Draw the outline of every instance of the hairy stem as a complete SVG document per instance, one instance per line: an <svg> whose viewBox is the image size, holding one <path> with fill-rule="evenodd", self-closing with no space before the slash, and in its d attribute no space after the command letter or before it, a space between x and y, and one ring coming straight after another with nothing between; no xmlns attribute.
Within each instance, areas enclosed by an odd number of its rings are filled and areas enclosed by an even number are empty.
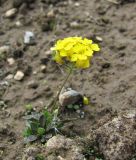
<svg viewBox="0 0 136 160"><path fill-rule="evenodd" d="M72 73L73 69L73 67L71 67L70 66L69 71L65 79L58 92L55 98L54 98L52 111L53 110L56 108L56 104L60 94L63 88L66 84L69 78Z"/></svg>

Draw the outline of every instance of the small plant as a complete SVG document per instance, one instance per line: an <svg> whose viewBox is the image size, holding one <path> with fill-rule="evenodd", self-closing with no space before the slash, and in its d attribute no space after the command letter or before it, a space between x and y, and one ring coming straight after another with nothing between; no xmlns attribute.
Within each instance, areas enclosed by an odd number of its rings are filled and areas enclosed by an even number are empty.
<svg viewBox="0 0 136 160"><path fill-rule="evenodd" d="M57 134L58 130L57 127L58 129L58 119L56 115L57 114L57 110L56 110L52 113L49 112L45 109L42 113L38 113L34 112L30 115L28 115L24 117L27 121L26 125L26 129L24 131L23 136L25 137L25 141L26 143L35 141L36 140L40 139L42 143L43 142L44 142L50 138L55 134Z"/></svg>
<svg viewBox="0 0 136 160"><path fill-rule="evenodd" d="M35 159L36 160L45 160L44 156L40 154L38 154Z"/></svg>
<svg viewBox="0 0 136 160"><path fill-rule="evenodd" d="M95 160L104 160L104 159L103 155L99 152L98 148L94 145L95 146L91 146L87 147L84 153L86 159L90 159L91 158Z"/></svg>
<svg viewBox="0 0 136 160"><path fill-rule="evenodd" d="M28 142L32 142L40 138L42 142L44 142L50 138L51 138L53 134L55 134L59 132L57 128L58 128L59 124L58 118L58 114L60 107L61 106L57 104L59 96L62 90L72 74L76 69L85 69L90 67L91 60L95 52L100 51L100 49L98 45L94 43L90 40L86 38L78 37L67 37L69 38L65 38L62 40L58 40L53 48L50 49L53 51L53 60L58 63L61 67L65 67L64 68L67 73L66 77L63 82L58 91L56 96L55 97L47 107L48 108L49 108L51 112L50 112L46 110L40 113L33 113L30 115L26 116L27 122L26 129L24 132L24 136L26 141ZM78 110L81 106L74 104L72 105L66 106L70 109ZM82 97L83 103L87 105L89 102L87 97ZM28 110L32 110L32 106L27 104L26 109Z"/></svg>
<svg viewBox="0 0 136 160"><path fill-rule="evenodd" d="M134 157L130 160L136 160L136 152L133 156Z"/></svg>
<svg viewBox="0 0 136 160"><path fill-rule="evenodd" d="M6 54L4 53L0 53L0 61L7 59L6 58Z"/></svg>
<svg viewBox="0 0 136 160"><path fill-rule="evenodd" d="M93 43L93 41L86 38L78 37L67 37L69 38L65 38L62 40L58 40L53 48L50 49L53 51L53 58L59 65L64 66L64 67L68 73L56 96L54 100L54 103L51 104L53 109L56 108L56 104L59 96L61 92L68 80L72 73L77 69L85 69L90 67L90 63L93 56L95 52L100 51L98 44ZM87 98L85 97L83 97L83 103L87 104L89 103Z"/></svg>

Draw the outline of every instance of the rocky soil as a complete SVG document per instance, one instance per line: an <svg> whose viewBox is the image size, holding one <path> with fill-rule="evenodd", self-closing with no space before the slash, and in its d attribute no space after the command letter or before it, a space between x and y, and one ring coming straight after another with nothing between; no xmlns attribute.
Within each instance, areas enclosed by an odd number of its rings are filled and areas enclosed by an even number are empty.
<svg viewBox="0 0 136 160"><path fill-rule="evenodd" d="M0 0L0 160L36 160L37 155L41 154L46 160L136 160L136 84L136 56L135 52L136 44L136 0ZM25 121L23 118L26 111L25 106L30 104L38 111L42 110L50 101L52 97L56 94L57 90L65 76L59 67L52 61L50 49L57 39L75 35L93 39L96 42L101 46L101 52L94 55L90 69L81 71L77 71L69 81L68 86L86 95L89 99L91 104L83 108L84 117L80 118L78 113L74 112L70 113L64 112L59 117L63 119L68 118L70 119L77 118L77 120L69 121L62 127L62 135L58 135L53 137L44 145L38 142L28 145L24 144L22 133L25 127Z"/></svg>

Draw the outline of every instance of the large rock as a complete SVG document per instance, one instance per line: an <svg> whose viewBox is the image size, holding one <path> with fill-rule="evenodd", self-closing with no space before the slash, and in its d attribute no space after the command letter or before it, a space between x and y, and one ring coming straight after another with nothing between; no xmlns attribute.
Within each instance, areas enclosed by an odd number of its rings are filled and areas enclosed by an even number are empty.
<svg viewBox="0 0 136 160"><path fill-rule="evenodd" d="M78 92L74 90L70 89L71 90L68 90L60 94L59 98L59 102L61 106L66 106L77 103L82 101L83 96Z"/></svg>
<svg viewBox="0 0 136 160"><path fill-rule="evenodd" d="M29 147L24 150L24 154L23 155L22 160L35 160L35 158L40 151L38 147L35 147L31 146Z"/></svg>
<svg viewBox="0 0 136 160"><path fill-rule="evenodd" d="M84 155L82 154L82 150L79 145L75 143L72 139L67 138L63 136L58 135L53 137L49 140L48 141L46 145L46 150L48 155L52 155L55 156L56 160L60 159L71 160L84 160Z"/></svg>
<svg viewBox="0 0 136 160"><path fill-rule="evenodd" d="M101 152L104 154L105 160L127 160L132 159L133 156L136 151L136 111L129 111L128 113L124 113L115 118L110 121L106 123L95 131L96 138L96 142L97 140Z"/></svg>

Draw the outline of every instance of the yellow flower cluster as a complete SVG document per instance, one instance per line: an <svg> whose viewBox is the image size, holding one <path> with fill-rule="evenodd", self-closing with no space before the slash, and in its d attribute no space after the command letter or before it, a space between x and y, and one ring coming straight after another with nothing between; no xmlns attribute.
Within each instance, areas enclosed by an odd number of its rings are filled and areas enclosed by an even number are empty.
<svg viewBox="0 0 136 160"><path fill-rule="evenodd" d="M62 40L58 40L55 45L55 46L51 49L55 51L54 59L57 63L62 64L65 62L69 62L74 63L77 68L88 68L90 66L90 62L91 58L93 55L94 51L100 51L100 49L98 45L93 43L92 40L90 40L86 38L83 39L82 37L67 37L69 38L65 38Z"/></svg>

